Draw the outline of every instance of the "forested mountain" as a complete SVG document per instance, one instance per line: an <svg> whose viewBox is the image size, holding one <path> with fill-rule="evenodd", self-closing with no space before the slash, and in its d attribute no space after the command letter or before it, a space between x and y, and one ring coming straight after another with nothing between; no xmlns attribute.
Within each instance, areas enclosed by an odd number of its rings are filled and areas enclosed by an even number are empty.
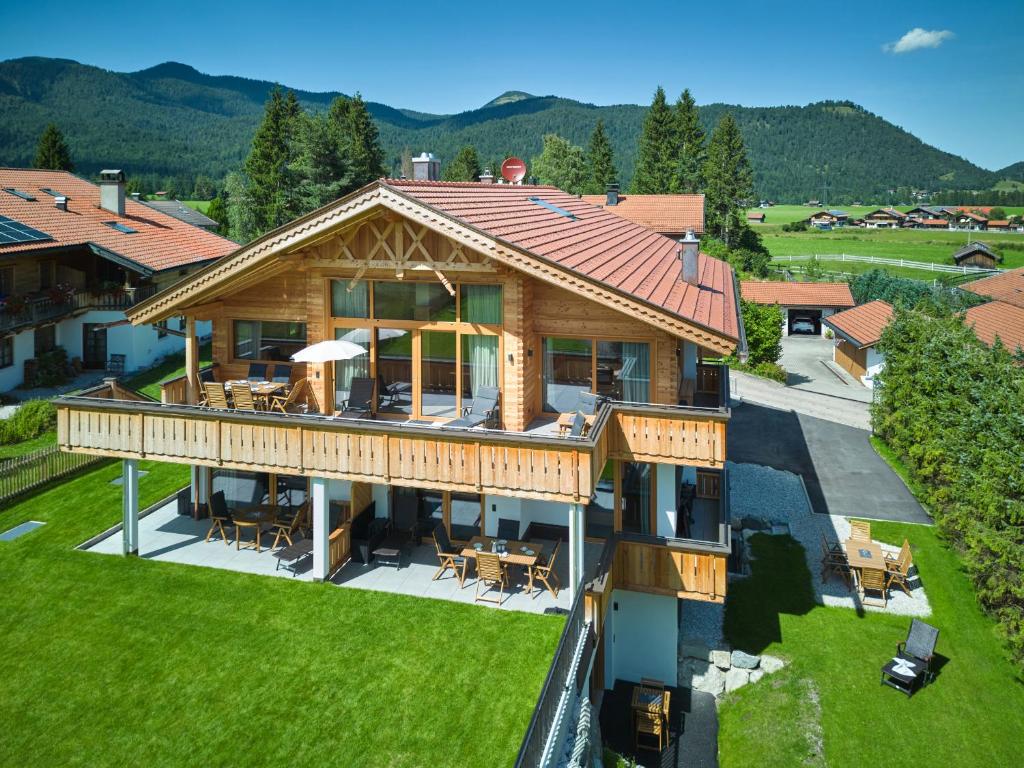
<svg viewBox="0 0 1024 768"><path fill-rule="evenodd" d="M200 174L219 179L242 164L272 83L236 77L205 75L184 64L167 63L134 73L116 73L61 59L27 58L0 62L0 165L31 165L39 135L49 121L57 123L68 140L78 172L89 175L104 167L120 167L135 177L193 179ZM708 132L727 109L733 113L744 137L754 171L756 194L783 202L822 197L823 182L827 179L830 202L884 199L889 189L908 187L928 189L988 189L1004 175L982 169L965 160L926 145L911 134L848 102L826 102L800 107L746 108L713 103L700 108L701 121ZM633 173L636 144L646 107L634 105L595 106L563 98L508 91L479 109L453 115L434 115L368 102L391 166L397 170L402 149L433 152L447 162L467 143L475 146L483 164L492 165L511 153L529 159L540 152L544 133L557 133L584 147L599 117L614 149L621 182L627 187ZM322 110L340 93L295 92L305 109ZM1005 170L1019 179L1020 163Z"/></svg>

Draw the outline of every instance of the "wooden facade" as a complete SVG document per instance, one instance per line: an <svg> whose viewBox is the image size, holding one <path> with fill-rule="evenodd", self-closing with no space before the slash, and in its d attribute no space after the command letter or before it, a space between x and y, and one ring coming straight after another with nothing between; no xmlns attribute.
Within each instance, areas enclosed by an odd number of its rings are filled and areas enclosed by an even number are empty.
<svg viewBox="0 0 1024 768"><path fill-rule="evenodd" d="M835 362L849 372L858 382L867 372L867 348L859 349L844 339L837 339L834 356Z"/></svg>

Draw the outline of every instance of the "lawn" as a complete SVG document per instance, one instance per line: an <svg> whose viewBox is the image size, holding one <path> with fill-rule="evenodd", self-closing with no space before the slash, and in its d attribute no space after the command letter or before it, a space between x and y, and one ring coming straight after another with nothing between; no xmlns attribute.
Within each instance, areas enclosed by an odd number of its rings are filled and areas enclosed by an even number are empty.
<svg viewBox="0 0 1024 768"><path fill-rule="evenodd" d="M56 431L49 431L33 439L6 445L0 445L0 460L15 458L55 445L56 441Z"/></svg>
<svg viewBox="0 0 1024 768"><path fill-rule="evenodd" d="M200 212L201 213L206 214L212 201L208 200L181 200L179 202Z"/></svg>
<svg viewBox="0 0 1024 768"><path fill-rule="evenodd" d="M872 522L873 537L896 545L909 538L934 614L927 620L941 630L937 652L946 659L934 683L909 699L879 682L879 669L906 635L909 618L815 605L801 546L789 537L754 536L753 577L731 584L726 617L726 636L735 647L783 656L792 662L782 672L727 696L720 708L719 748L722 768L795 765L861 766L897 762L903 765L988 766L1018 765L1024 750L1024 685L1019 672L1009 661L992 622L981 613L958 558L939 541L932 527Z"/></svg>
<svg viewBox="0 0 1024 768"><path fill-rule="evenodd" d="M72 547L120 519L120 488L108 484L120 470L112 463L0 512L0 531L30 518L49 523L14 542L0 543L0 633L5 647L0 659L0 765L63 766L464 765L510 765L514 760L561 631L564 619L175 564L78 552ZM142 504L149 504L181 486L187 480L187 467L143 462Z"/></svg>
<svg viewBox="0 0 1024 768"><path fill-rule="evenodd" d="M167 357L154 367L145 370L131 377L124 382L126 386L149 396L156 400L160 400L160 383L165 380L185 375L185 356L182 352ZM200 365L208 365L212 360L211 344L207 343L199 346Z"/></svg>

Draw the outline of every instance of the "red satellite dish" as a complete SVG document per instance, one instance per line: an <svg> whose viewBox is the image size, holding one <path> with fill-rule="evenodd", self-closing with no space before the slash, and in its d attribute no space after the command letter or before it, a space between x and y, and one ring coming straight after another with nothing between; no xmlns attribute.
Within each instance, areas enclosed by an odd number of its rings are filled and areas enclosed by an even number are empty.
<svg viewBox="0 0 1024 768"><path fill-rule="evenodd" d="M523 160L516 157L509 157L503 161L501 168L501 172L504 179L510 183L516 184L520 182L525 178L526 172L526 165Z"/></svg>

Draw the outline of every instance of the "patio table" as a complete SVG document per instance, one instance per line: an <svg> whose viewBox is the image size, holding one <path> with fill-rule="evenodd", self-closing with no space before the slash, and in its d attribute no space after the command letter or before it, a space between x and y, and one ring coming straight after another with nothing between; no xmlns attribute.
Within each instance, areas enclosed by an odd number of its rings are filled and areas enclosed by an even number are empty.
<svg viewBox="0 0 1024 768"><path fill-rule="evenodd" d="M257 552L261 551L261 537L264 532L262 528L263 525L273 523L280 511L280 506L265 504L261 504L242 508L234 511L232 515L236 528L236 549L242 548L240 542L239 527L251 528L255 529L254 541L252 545L246 544L245 548L255 548Z"/></svg>
<svg viewBox="0 0 1024 768"><path fill-rule="evenodd" d="M287 389L288 385L282 382L264 381L231 380L224 383L226 388L229 392L235 386L243 387L248 386L256 399L257 399L265 409L271 396L279 393L283 390Z"/></svg>
<svg viewBox="0 0 1024 768"><path fill-rule="evenodd" d="M880 545L876 542L856 539L847 539L842 546L847 555L850 567L860 570L865 568L885 570L885 562Z"/></svg>
<svg viewBox="0 0 1024 768"><path fill-rule="evenodd" d="M507 553L499 559L504 566L512 565L526 567L528 576L527 594L532 594L533 582L531 567L536 564L545 549L538 543L508 540L505 545ZM467 544L460 554L464 557L475 560L478 551L474 546L474 544L481 544L480 551L493 552L493 543L499 540L495 537L475 536ZM523 549L530 550L534 554L527 554Z"/></svg>
<svg viewBox="0 0 1024 768"><path fill-rule="evenodd" d="M566 412L560 414L557 421L557 425L560 436L571 431L576 414L575 412ZM588 432L593 425L596 419L596 414L584 415L585 421L584 435Z"/></svg>

